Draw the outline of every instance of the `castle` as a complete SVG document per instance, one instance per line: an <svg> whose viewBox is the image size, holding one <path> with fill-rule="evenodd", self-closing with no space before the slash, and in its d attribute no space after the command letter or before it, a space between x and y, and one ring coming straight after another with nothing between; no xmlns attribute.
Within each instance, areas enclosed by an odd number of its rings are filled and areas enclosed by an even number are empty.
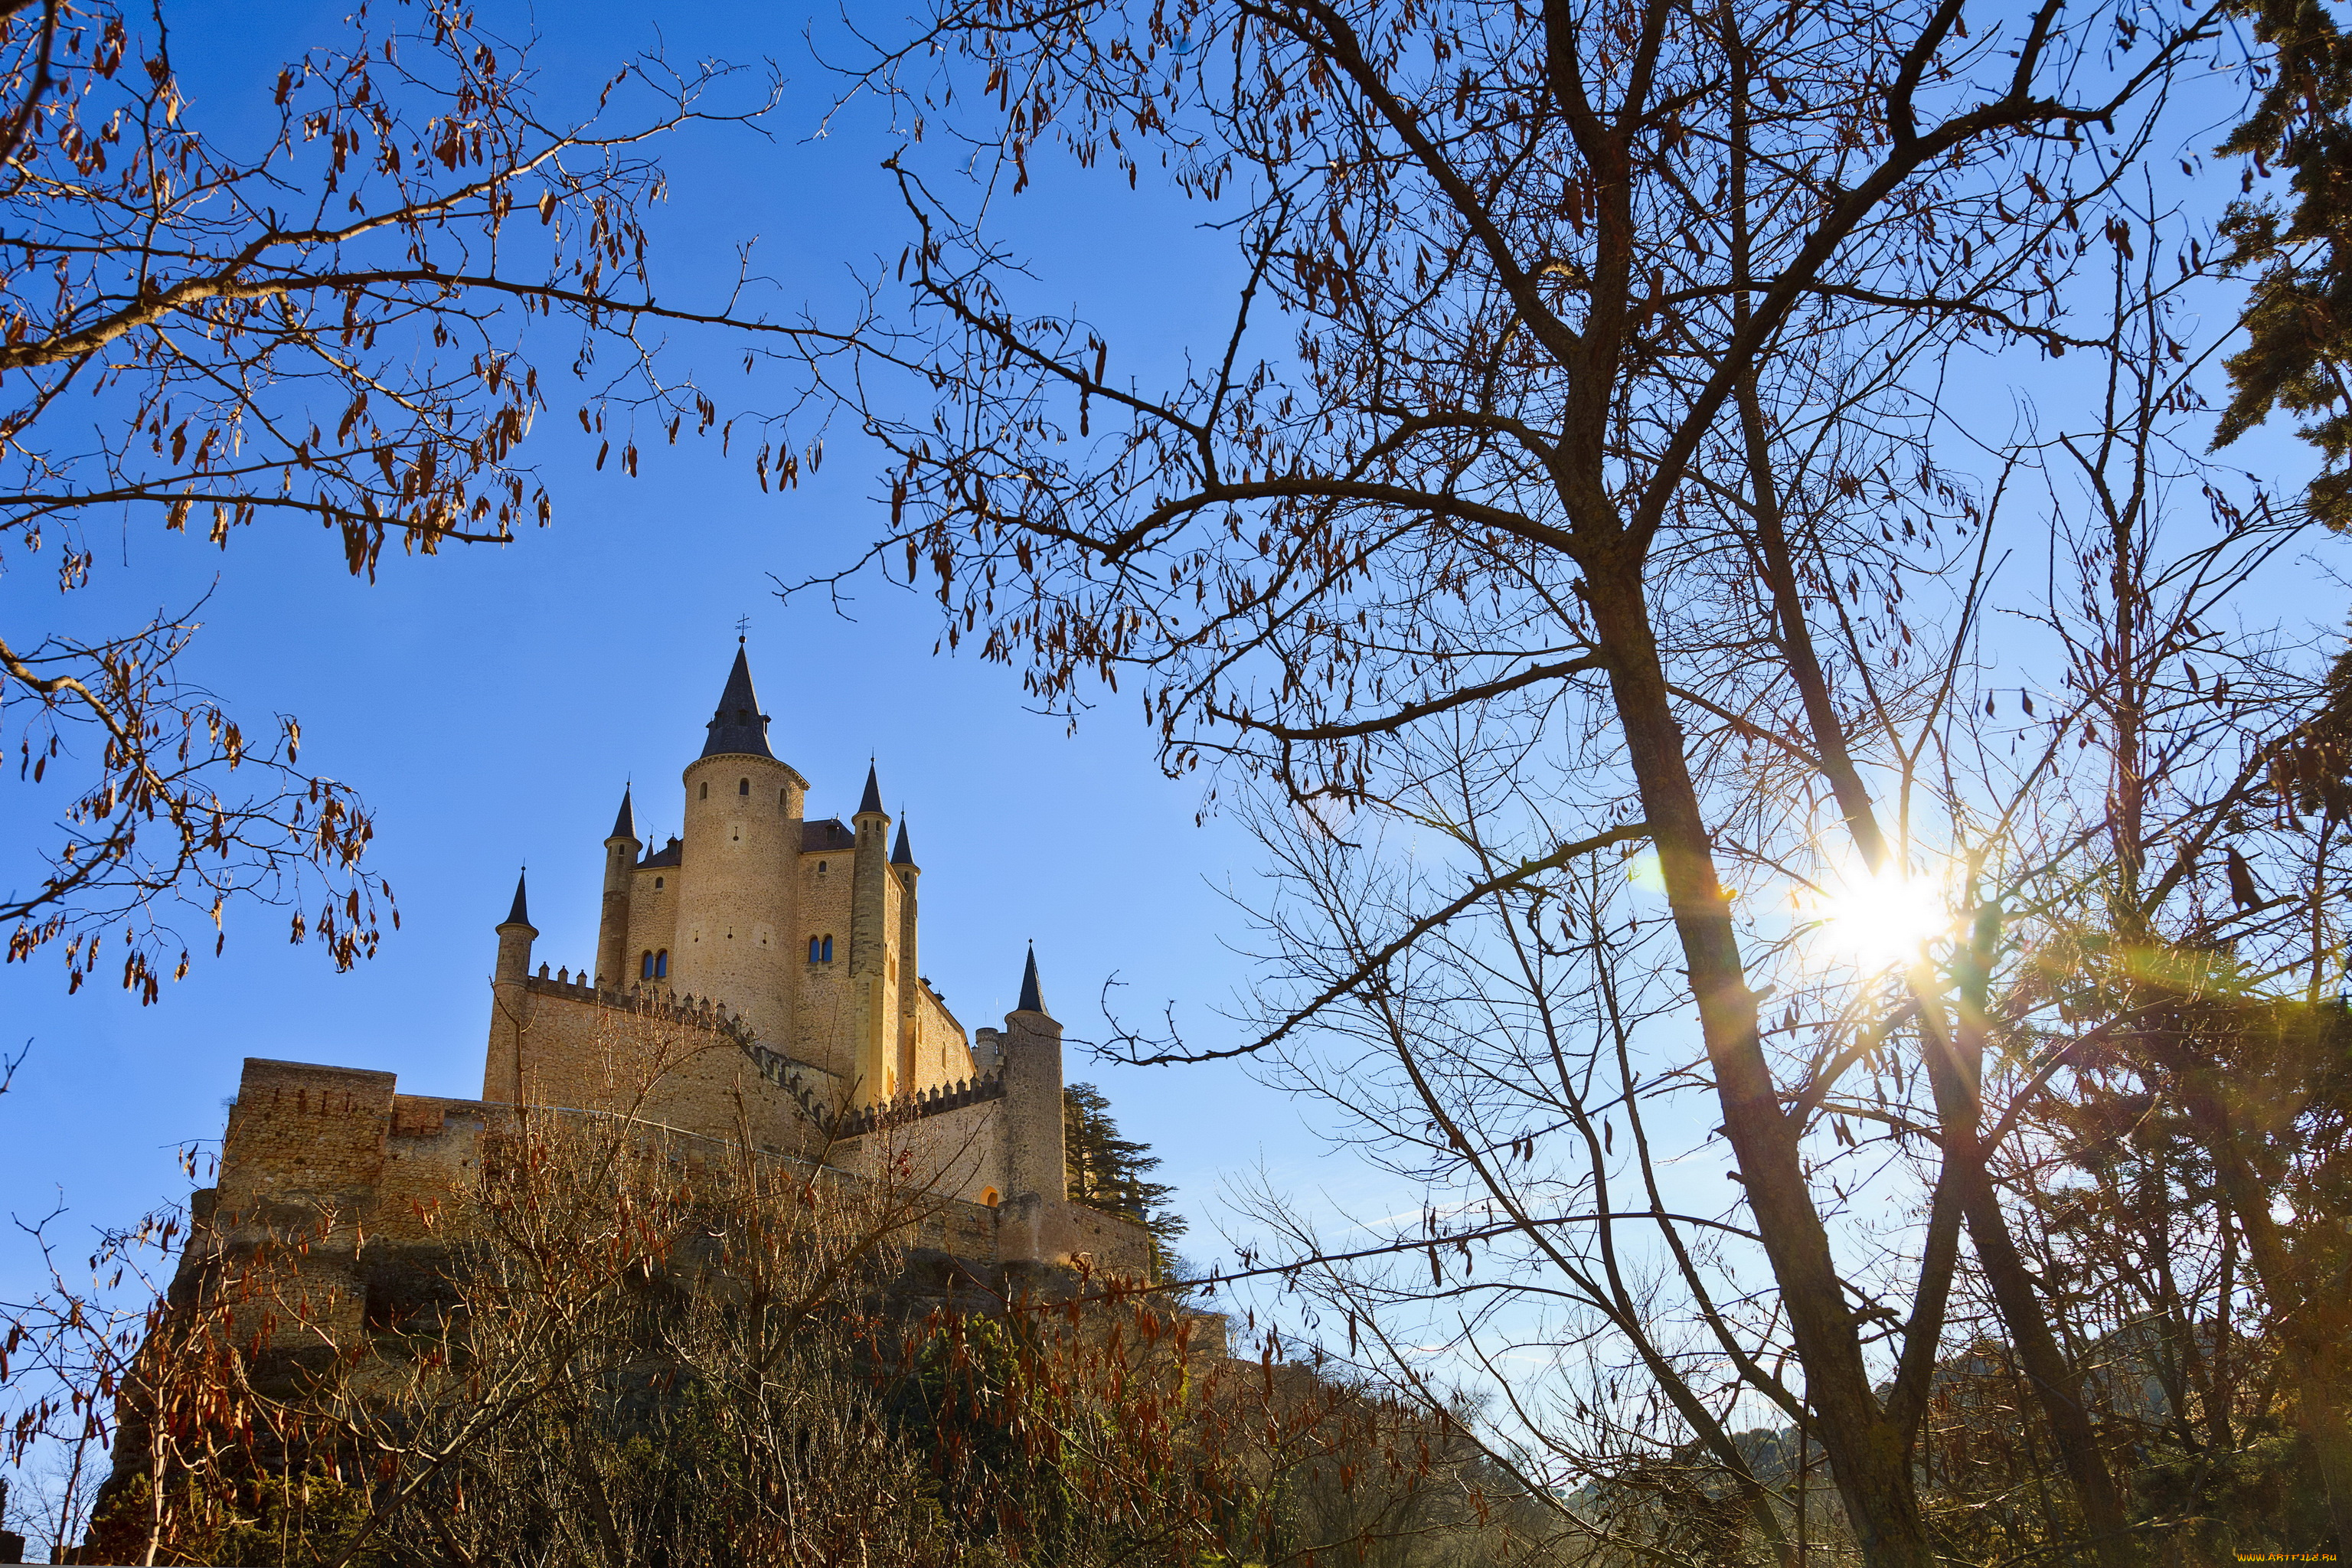
<svg viewBox="0 0 2352 1568"><path fill-rule="evenodd" d="M626 790L605 847L600 931L593 972L535 968L526 889L520 881L498 935L480 1100L401 1094L393 1072L247 1058L225 1136L215 1187L197 1194L190 1258L238 1252L262 1237L304 1232L311 1280L338 1289L353 1321L377 1320L397 1281L371 1268L367 1251L394 1253L436 1198L479 1167L492 1141L522 1116L626 1117L669 1136L828 1166L853 1180L872 1168L881 1146L936 1197L918 1245L980 1268L1079 1266L1139 1275L1150 1268L1150 1241L1140 1224L1067 1199L1061 1030L1042 1002L1034 952L1004 1027L967 1033L919 972L919 870L903 822L895 836L872 769L851 823L806 816L807 779L773 753L745 652L740 645L698 755L685 768L683 833L647 853Z"/></svg>

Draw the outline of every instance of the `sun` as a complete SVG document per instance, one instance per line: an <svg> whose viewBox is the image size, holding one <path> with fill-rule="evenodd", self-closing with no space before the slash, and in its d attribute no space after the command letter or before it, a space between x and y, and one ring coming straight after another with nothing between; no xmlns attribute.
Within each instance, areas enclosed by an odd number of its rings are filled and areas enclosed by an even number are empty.
<svg viewBox="0 0 2352 1568"><path fill-rule="evenodd" d="M1919 957L1927 944L1951 932L1956 919L1943 888L1935 879L1890 869L1876 874L1856 865L1830 879L1820 891L1801 894L1794 900L1800 917L1812 922L1811 941L1827 953L1873 971L1892 967Z"/></svg>

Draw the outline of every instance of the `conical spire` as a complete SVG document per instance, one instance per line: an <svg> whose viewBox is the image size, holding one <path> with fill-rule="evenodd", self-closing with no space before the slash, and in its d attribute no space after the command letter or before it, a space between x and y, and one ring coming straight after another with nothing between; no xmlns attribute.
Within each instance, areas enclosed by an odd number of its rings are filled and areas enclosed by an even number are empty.
<svg viewBox="0 0 2352 1568"><path fill-rule="evenodd" d="M883 812L876 767L870 763L868 775L860 803L855 815L879 814Z"/></svg>
<svg viewBox="0 0 2352 1568"><path fill-rule="evenodd" d="M1034 1012L1044 1014L1046 1010L1042 999L1033 943L1029 949L1016 1011Z"/></svg>
<svg viewBox="0 0 2352 1568"><path fill-rule="evenodd" d="M519 872L518 882L510 910L504 923L525 925L530 923L527 910L526 885L527 872Z"/></svg>
<svg viewBox="0 0 2352 1568"><path fill-rule="evenodd" d="M910 850L906 821L902 818L899 822L895 845L890 857L890 863L895 866L915 867L915 862Z"/></svg>
<svg viewBox="0 0 2352 1568"><path fill-rule="evenodd" d="M630 788L625 785L625 792L613 829L607 838L635 840Z"/></svg>
<svg viewBox="0 0 2352 1568"><path fill-rule="evenodd" d="M769 718L761 712L743 646L740 647L712 720L708 722L709 736L700 755L745 754L773 758L766 735Z"/></svg>

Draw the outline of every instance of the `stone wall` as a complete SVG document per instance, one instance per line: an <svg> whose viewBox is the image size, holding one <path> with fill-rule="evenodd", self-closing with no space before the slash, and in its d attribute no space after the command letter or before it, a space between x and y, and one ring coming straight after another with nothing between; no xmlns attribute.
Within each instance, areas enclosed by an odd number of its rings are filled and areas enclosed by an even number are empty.
<svg viewBox="0 0 2352 1568"><path fill-rule="evenodd" d="M197 1195L191 1258L236 1268L268 1249L256 1301L280 1303L275 1338L299 1340L290 1308L332 1334L359 1331L388 1301L431 1294L416 1258L446 1248L455 1238L443 1215L453 1195L478 1178L482 1161L521 1116L585 1117L621 1114L610 1104L514 1106L398 1093L394 1073L248 1058L230 1117L215 1187ZM898 1182L937 1193L911 1242L976 1267L1079 1265L1122 1275L1144 1272L1150 1258L1144 1230L1129 1221L1032 1193L1006 1194L993 1206L981 1198L1006 1193L1004 1101L992 1100L895 1122L830 1152L843 1180L856 1180L886 1163ZM786 1100L729 1041L746 1075L682 1076L673 1098L648 1097L637 1115L649 1137L688 1139L718 1152L736 1146L730 1127L738 1086L747 1104ZM543 1021L565 1020L577 1039L660 1039L684 1032L675 1024L573 998L535 993L531 1002ZM727 1121L709 1132L687 1124L690 1118L712 1127L710 1091L724 1080ZM582 1018L604 1013L598 1035ZM774 1157L803 1158L780 1142ZM614 1036L615 1021L640 1026ZM764 1111L754 1127L779 1124ZM584 1072L572 1081L593 1089Z"/></svg>
<svg viewBox="0 0 2352 1568"><path fill-rule="evenodd" d="M808 1154L814 1131L788 1097L776 1091L740 1044L742 1026L722 1009L693 1005L667 991L599 992L591 986L534 977L526 982L516 1032L526 1103L627 1114L707 1136L731 1139L746 1125L755 1148L795 1154ZM838 1098L842 1089L813 1066L805 1068L811 1089L824 1100Z"/></svg>

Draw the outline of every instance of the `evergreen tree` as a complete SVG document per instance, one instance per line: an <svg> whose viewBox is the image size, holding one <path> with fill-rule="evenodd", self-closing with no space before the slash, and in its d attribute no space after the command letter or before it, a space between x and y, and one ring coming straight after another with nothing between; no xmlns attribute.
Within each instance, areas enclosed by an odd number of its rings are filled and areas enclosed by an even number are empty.
<svg viewBox="0 0 2352 1568"><path fill-rule="evenodd" d="M1174 1188L1147 1178L1162 1163L1145 1143L1124 1137L1108 1112L1108 1099L1091 1084L1068 1085L1064 1093L1068 1187L1071 1200L1144 1225L1152 1239L1155 1262L1163 1263L1173 1255L1173 1243L1187 1228L1187 1222L1167 1205Z"/></svg>
<svg viewBox="0 0 2352 1568"><path fill-rule="evenodd" d="M2252 112L2221 148L2288 171L2293 201L2286 213L2266 200L2234 204L2222 227L2234 245L2231 261L2255 272L2246 319L2250 343L2228 361L2233 394L2220 424L2215 446L2227 445L2280 406L2295 415L2318 416L2298 432L2323 453L2327 468L2310 488L2314 515L2338 531L2352 525L2352 473L2345 466L2352 448L2352 402L2347 402L2343 366L2352 359L2352 184L2344 175L2352 153L2352 43L2318 0L2249 0L2238 9L2270 52L2268 79Z"/></svg>

